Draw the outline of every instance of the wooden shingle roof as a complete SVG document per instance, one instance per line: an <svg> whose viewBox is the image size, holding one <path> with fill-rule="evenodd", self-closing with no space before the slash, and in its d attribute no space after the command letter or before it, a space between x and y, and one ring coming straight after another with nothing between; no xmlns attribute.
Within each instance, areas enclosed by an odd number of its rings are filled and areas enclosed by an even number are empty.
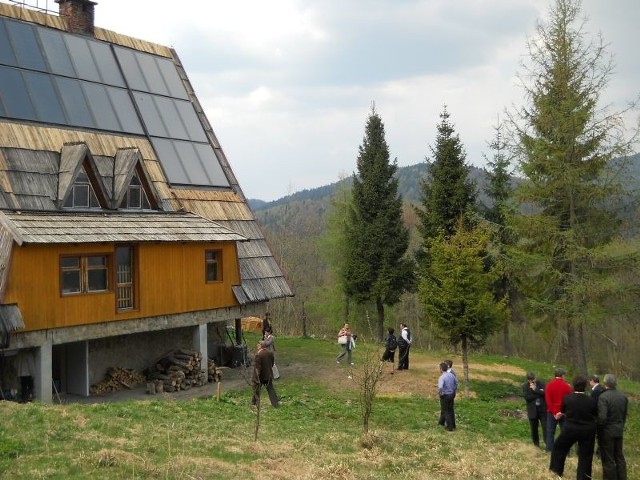
<svg viewBox="0 0 640 480"><path fill-rule="evenodd" d="M246 238L211 221L190 213L171 212L167 213L114 213L106 214L99 212L0 212L0 224L9 230L18 245L61 243L68 244L110 242L203 242L226 241L245 241Z"/></svg>
<svg viewBox="0 0 640 480"><path fill-rule="evenodd" d="M192 114L182 118L184 129L166 129L166 135L158 130L153 137L148 129L156 118L139 113L146 124L144 128L136 131L136 127L109 128L101 124L50 123L40 118L16 117L0 112L0 239L13 238L16 243L51 243L113 241L237 241L241 283L233 289L241 305L294 295L274 257L198 99L176 52L170 48L95 27L95 37L86 41L105 43L125 61L140 53L141 64L175 67L174 76L163 77L166 82L176 79L181 93L169 94L178 114L188 109ZM81 166L95 176L93 185L104 209L98 212L69 212L61 207ZM35 30L46 28L65 36L65 24L56 16L0 3L0 16L36 25ZM135 168L159 211L141 211L131 213L117 208L125 194ZM155 102L158 108L168 103L168 97L149 85L148 91L141 87L132 95L144 106ZM126 85L96 84L94 89L115 94ZM7 260L11 247L8 243L0 252L0 274L4 275L1 262ZM211 177L199 186L193 175L201 170ZM159 120L173 122L177 117L166 115ZM183 179L180 168L186 168L187 181ZM91 80L78 75L78 81ZM53 78L53 72L42 71ZM213 169L207 162L216 162ZM190 154L189 162L182 159ZM102 104L88 102L95 107Z"/></svg>

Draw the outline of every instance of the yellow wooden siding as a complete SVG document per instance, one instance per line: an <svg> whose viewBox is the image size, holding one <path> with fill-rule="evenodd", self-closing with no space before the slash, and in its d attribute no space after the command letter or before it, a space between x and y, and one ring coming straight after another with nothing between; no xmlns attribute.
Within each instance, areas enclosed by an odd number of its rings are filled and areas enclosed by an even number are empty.
<svg viewBox="0 0 640 480"><path fill-rule="evenodd" d="M105 292L61 296L60 291L60 276L59 259L61 255L107 254L111 262L115 247L112 243L85 245L31 245L20 247L14 245L13 255L4 303L17 303L22 313L26 330L37 330L138 318L234 306L238 305L230 287L240 282L235 241L214 243L170 243L138 244L135 250L135 286L136 306L133 311L117 312L112 262L109 271L109 290ZM205 283L205 250L222 250L222 282Z"/></svg>

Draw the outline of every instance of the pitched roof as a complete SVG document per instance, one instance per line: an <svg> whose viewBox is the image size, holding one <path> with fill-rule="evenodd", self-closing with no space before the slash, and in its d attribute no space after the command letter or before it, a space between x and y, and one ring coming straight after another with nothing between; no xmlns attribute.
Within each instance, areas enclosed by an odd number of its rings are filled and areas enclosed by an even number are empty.
<svg viewBox="0 0 640 480"><path fill-rule="evenodd" d="M43 49L33 52L32 65L22 72L21 58L15 57L15 64L0 65L9 79L34 76L53 87L54 98L47 96L42 106L49 108L58 102L61 113L36 108L12 111L0 109L0 208L5 214L4 227L24 242L94 241L103 228L112 239L135 234L142 240L162 237L178 239L179 233L168 224L158 231L149 227L162 217L188 228L202 226L201 238L237 238L241 283L235 290L240 304L258 302L294 295L272 253L175 51L170 48L95 27L95 37L71 35L65 32L65 23L56 16L0 3L0 22L11 22L11 30L0 44L0 49L12 49L20 40L32 40ZM106 201L105 215L78 212L84 234L70 228L79 226L59 209L80 165L88 164L96 187ZM117 209L138 164L142 173L141 181L164 213L140 212L128 215ZM71 100L62 93L72 83L82 94ZM58 234L45 228L32 227L31 221L55 224ZM75 99L89 116L70 115L70 109L77 106ZM123 225L138 222L129 233L117 231L115 224ZM39 102L37 92L27 92L24 102ZM74 55L85 51L91 54L80 58ZM11 84L0 82L0 90ZM33 88L26 82L22 89Z"/></svg>
<svg viewBox="0 0 640 480"><path fill-rule="evenodd" d="M0 211L0 224L9 230L18 245L61 243L68 244L110 242L204 242L227 241L246 241L246 238L216 223L193 214L176 212L166 213L114 213L106 215L100 212L16 212Z"/></svg>

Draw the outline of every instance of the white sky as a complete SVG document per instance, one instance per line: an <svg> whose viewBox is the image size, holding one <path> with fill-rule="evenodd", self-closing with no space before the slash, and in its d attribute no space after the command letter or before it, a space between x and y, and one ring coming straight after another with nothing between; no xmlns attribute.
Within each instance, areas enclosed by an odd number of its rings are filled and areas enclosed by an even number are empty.
<svg viewBox="0 0 640 480"><path fill-rule="evenodd" d="M548 0L97 0L95 25L175 48L246 196L269 201L297 191L327 185L355 172L357 154L372 101L384 122L391 155L402 166L417 164L430 155L429 146L434 144L439 115L445 103L467 153L467 162L481 167L499 115L511 104L522 104L522 90L516 85L521 60L526 57L526 37L534 34L537 20L547 17ZM617 67L604 99L619 110L640 93L640 56L637 52L640 0L583 0L582 14L588 16L587 31L604 35ZM637 112L628 120L637 121Z"/></svg>

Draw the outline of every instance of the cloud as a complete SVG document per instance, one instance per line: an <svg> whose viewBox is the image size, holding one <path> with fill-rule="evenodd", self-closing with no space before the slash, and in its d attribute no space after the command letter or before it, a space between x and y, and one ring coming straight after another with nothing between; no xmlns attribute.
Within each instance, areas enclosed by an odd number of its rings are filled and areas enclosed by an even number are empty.
<svg viewBox="0 0 640 480"><path fill-rule="evenodd" d="M261 0L193 0L176 4L167 0L110 0L96 6L96 25L175 48L247 197L273 200L299 189L312 188L333 182L355 170L357 153L363 137L366 118L373 101L383 120L391 153L401 166L419 163L429 156L442 106L446 104L466 150L468 162L481 166L495 125L506 106L524 102L516 77L521 60L526 57L526 38L535 34L536 22L548 13L548 3L537 0L281 0L272 3ZM640 61L633 42L640 5L636 0L582 0L583 12L589 17L588 32L602 32L616 58L617 69L602 100L619 109L639 94ZM632 123L637 114L627 116Z"/></svg>

